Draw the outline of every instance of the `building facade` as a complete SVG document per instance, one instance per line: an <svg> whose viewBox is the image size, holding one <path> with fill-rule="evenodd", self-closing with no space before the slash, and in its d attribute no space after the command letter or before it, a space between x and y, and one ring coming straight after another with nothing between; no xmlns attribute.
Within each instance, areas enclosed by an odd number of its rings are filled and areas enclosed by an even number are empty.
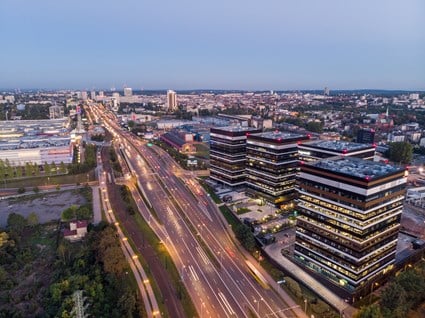
<svg viewBox="0 0 425 318"><path fill-rule="evenodd" d="M247 192L252 195L260 198L277 206L282 208L293 200L295 192L295 180L298 167L298 154L297 143L309 139L307 135L277 131L249 135L247 140L246 153Z"/></svg>
<svg viewBox="0 0 425 318"><path fill-rule="evenodd" d="M210 178L218 182L231 187L242 187L245 185L246 177L245 167L246 161L246 146L247 136L254 133L259 133L262 131L254 128L240 126L227 126L229 127L211 128L210 135Z"/></svg>
<svg viewBox="0 0 425 318"><path fill-rule="evenodd" d="M167 107L168 111L173 111L177 109L177 96L176 92L172 90L168 90L167 93Z"/></svg>
<svg viewBox="0 0 425 318"><path fill-rule="evenodd" d="M371 144L361 144L352 142L348 142L337 140L322 140L320 141L314 141L305 143L301 143L298 145L299 155L299 159L306 162L319 160L335 156L342 156L362 158L368 160L373 160L375 153L375 145Z"/></svg>
<svg viewBox="0 0 425 318"><path fill-rule="evenodd" d="M357 135L357 142L360 143L373 144L374 142L375 134L375 130L371 128L362 128L358 130Z"/></svg>
<svg viewBox="0 0 425 318"><path fill-rule="evenodd" d="M406 180L404 168L399 168L376 162L350 157L334 157L314 162L301 164L298 185L299 194L297 208L298 213L294 259L305 268L346 294L353 301L370 292L371 286L385 277L385 274L391 271L395 260L396 248L405 191Z"/></svg>

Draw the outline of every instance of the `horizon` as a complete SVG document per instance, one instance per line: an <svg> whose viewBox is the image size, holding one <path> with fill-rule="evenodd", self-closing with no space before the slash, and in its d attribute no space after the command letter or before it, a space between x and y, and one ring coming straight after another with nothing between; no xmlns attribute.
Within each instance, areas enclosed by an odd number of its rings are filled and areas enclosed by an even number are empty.
<svg viewBox="0 0 425 318"><path fill-rule="evenodd" d="M425 50L425 21L420 13L425 12L425 3L420 0L407 0L402 3L396 0L370 2L361 0L351 3L342 3L337 0L325 0L317 3L270 0L265 5L257 2L236 0L231 2L200 3L194 0L150 2L125 0L121 2L93 0L89 2L78 0L68 3L46 0L36 3L6 0L0 3L0 11L8 13L0 20L0 29L9 30L1 35L3 46L0 52L0 86L9 89L30 89L37 86L52 90L76 88L89 90L115 86L121 89L125 86L137 89L156 90L160 87L177 90L223 90L316 90L328 87L332 90L361 90L357 87L379 87L384 90L425 91L425 62L422 57Z"/></svg>

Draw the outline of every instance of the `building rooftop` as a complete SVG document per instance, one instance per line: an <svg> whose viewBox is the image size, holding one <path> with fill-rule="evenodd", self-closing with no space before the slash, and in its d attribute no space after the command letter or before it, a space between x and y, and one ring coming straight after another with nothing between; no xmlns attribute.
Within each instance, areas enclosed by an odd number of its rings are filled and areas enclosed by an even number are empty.
<svg viewBox="0 0 425 318"><path fill-rule="evenodd" d="M295 133L290 132L274 131L268 131L270 132L265 132L257 134L255 134L255 138L256 137L278 141L290 140L299 138L303 138L307 137L306 135Z"/></svg>
<svg viewBox="0 0 425 318"><path fill-rule="evenodd" d="M317 141L309 143L303 144L303 146L309 146L322 149L331 150L339 152L343 152L345 151L349 152L364 149L371 148L374 146L371 144L362 144L353 142L349 142L337 140L324 140L320 141Z"/></svg>
<svg viewBox="0 0 425 318"><path fill-rule="evenodd" d="M257 131L258 129L258 128L243 126L236 125L234 126L229 126L216 128L216 130L220 130L228 132L246 132Z"/></svg>
<svg viewBox="0 0 425 318"><path fill-rule="evenodd" d="M404 168L397 167L378 162L375 162L352 157L339 157L326 159L307 164L314 167L338 173L347 175L353 177L363 178L367 180L367 181L378 178L398 172L404 171Z"/></svg>

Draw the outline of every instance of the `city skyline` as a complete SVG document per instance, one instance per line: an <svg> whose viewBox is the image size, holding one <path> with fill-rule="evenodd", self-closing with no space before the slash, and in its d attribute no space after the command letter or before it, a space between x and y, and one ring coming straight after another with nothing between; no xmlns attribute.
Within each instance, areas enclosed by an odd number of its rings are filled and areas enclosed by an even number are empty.
<svg viewBox="0 0 425 318"><path fill-rule="evenodd" d="M0 88L101 89L114 86L120 91L125 85L134 89L175 89L277 90L342 89L382 89L425 90L425 63L422 58L425 47L425 22L422 18L425 6L421 1L410 0L406 2L388 1L343 3L333 0L322 1L318 3L269 1L265 4L248 1L201 3L192 0L156 3L127 1L116 4L111 1L74 1L68 4L47 0L37 4L8 1L0 3L0 10L7 13L0 22L3 46L0 52Z"/></svg>

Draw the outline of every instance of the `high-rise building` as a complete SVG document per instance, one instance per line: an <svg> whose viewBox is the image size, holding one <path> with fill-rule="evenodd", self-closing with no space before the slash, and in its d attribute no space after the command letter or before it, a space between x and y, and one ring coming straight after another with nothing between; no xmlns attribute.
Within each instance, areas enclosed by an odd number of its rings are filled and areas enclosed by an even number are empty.
<svg viewBox="0 0 425 318"><path fill-rule="evenodd" d="M278 131L255 134L248 135L246 151L247 155L246 169L247 175L247 192L252 195L256 196L274 204L279 207L283 207L293 200L295 192L295 179L298 168L298 154L297 143L309 139L308 135Z"/></svg>
<svg viewBox="0 0 425 318"><path fill-rule="evenodd" d="M96 92L95 91L91 91L90 95L90 99L93 100L97 99L96 98Z"/></svg>
<svg viewBox="0 0 425 318"><path fill-rule="evenodd" d="M249 134L262 132L261 130L253 128L241 126L228 126L230 127L211 128L210 133L210 178L231 187L243 187L245 184L246 175L245 171L246 155L246 141Z"/></svg>
<svg viewBox="0 0 425 318"><path fill-rule="evenodd" d="M129 97L132 96L132 88L126 87L125 86L124 91L123 93L125 97Z"/></svg>
<svg viewBox="0 0 425 318"><path fill-rule="evenodd" d="M371 128L361 128L363 129L359 129L357 135L357 141L358 143L369 144L374 144L375 130Z"/></svg>
<svg viewBox="0 0 425 318"><path fill-rule="evenodd" d="M81 94L81 99L83 100L87 100L88 99L88 95L87 91L82 91Z"/></svg>
<svg viewBox="0 0 425 318"><path fill-rule="evenodd" d="M298 182L298 191L296 239L294 257L295 261L340 291L340 295L346 295L353 302L371 291L371 286L385 277L385 274L391 271L394 263L406 182L405 169L384 164L352 157L334 157L313 162L301 164Z"/></svg>
<svg viewBox="0 0 425 318"><path fill-rule="evenodd" d="M327 158L335 156L341 156L354 157L361 158L369 160L373 160L375 153L375 144L362 144L337 140L321 140L319 141L315 141L303 143L298 144L299 160L304 161L313 161Z"/></svg>
<svg viewBox="0 0 425 318"><path fill-rule="evenodd" d="M173 111L177 109L177 96L176 92L172 90L168 90L167 93L167 107L168 111Z"/></svg>
<svg viewBox="0 0 425 318"><path fill-rule="evenodd" d="M325 87L324 90L324 94L325 96L329 96L330 94L330 89L327 87Z"/></svg>

